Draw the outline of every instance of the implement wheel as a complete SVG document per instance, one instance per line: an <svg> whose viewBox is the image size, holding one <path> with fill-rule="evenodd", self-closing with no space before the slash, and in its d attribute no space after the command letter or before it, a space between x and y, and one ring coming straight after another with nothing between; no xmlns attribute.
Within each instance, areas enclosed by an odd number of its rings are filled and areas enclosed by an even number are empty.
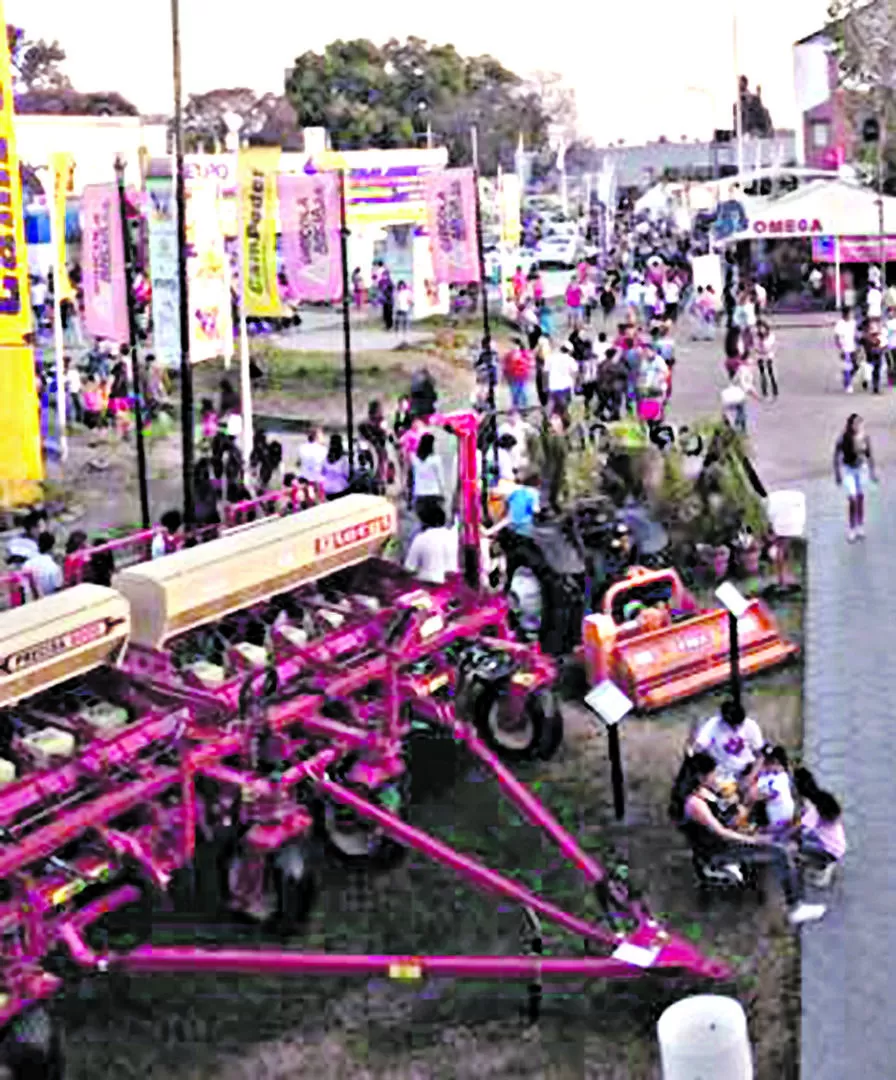
<svg viewBox="0 0 896 1080"><path fill-rule="evenodd" d="M62 1030L45 1007L38 1005L17 1017L10 1025L6 1039L5 1056L8 1069L13 1080L63 1080L65 1069Z"/></svg>
<svg viewBox="0 0 896 1080"><path fill-rule="evenodd" d="M375 870L386 870L397 866L407 854L407 848L371 822L358 816L348 808L328 801L319 808L318 821L328 852L343 864ZM409 801L409 773L407 769L402 775L375 792L365 794L374 803L406 820Z"/></svg>
<svg viewBox="0 0 896 1080"><path fill-rule="evenodd" d="M515 716L511 715L507 690L496 684L482 684L473 692L473 718L478 731L484 742L503 759L511 762L538 759L546 760L554 754L562 741L563 729L562 717L555 695L548 689L536 690L527 697L521 711Z"/></svg>

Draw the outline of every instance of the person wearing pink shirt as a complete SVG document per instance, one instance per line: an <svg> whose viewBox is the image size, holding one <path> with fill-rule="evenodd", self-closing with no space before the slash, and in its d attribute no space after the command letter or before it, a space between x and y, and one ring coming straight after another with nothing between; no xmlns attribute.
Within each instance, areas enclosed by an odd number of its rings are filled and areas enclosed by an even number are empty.
<svg viewBox="0 0 896 1080"><path fill-rule="evenodd" d="M582 294L582 288L575 276L569 283L566 290L566 301L568 317L568 322L570 329L576 329L581 326Z"/></svg>
<svg viewBox="0 0 896 1080"><path fill-rule="evenodd" d="M847 845L840 804L834 796L820 788L811 772L805 768L797 768L794 773L794 783L802 802L800 847L803 857L822 868L841 862L847 850Z"/></svg>

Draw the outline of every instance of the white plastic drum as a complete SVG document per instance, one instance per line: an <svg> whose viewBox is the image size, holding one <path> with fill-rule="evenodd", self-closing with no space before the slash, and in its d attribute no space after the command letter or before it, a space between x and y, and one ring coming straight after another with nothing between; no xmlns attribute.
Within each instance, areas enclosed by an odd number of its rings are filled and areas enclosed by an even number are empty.
<svg viewBox="0 0 896 1080"><path fill-rule="evenodd" d="M794 490L777 490L768 493L766 505L767 514L772 531L777 537L791 539L805 536L807 511L805 493Z"/></svg>
<svg viewBox="0 0 896 1080"><path fill-rule="evenodd" d="M663 1080L753 1080L754 1073L745 1013L739 1002L731 998L718 995L699 995L683 999L664 1011L657 1024Z"/></svg>

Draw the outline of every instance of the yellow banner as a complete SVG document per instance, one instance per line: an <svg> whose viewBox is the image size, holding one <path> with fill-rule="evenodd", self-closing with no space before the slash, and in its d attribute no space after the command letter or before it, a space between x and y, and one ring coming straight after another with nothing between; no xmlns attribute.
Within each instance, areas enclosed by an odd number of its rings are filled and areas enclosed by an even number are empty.
<svg viewBox="0 0 896 1080"><path fill-rule="evenodd" d="M279 294L276 243L278 209L277 194L277 177L281 153L280 148L249 148L240 152L238 173L242 220L243 272L242 298L246 315L257 317L279 317L282 312Z"/></svg>
<svg viewBox="0 0 896 1080"><path fill-rule="evenodd" d="M31 333L32 325L24 230L24 216L18 157L16 152L11 67L8 44L5 33L0 42L0 504L8 507L32 502L40 496L40 482L43 478L39 410L33 351L25 337ZM0 0L0 25L6 26L2 4Z"/></svg>
<svg viewBox="0 0 896 1080"><path fill-rule="evenodd" d="M50 157L50 169L52 177L53 195L50 211L53 215L53 233L55 245L54 281L58 276L61 300L73 300L75 294L69 278L67 266L66 225L67 196L73 191L74 163L72 155L65 153L52 153Z"/></svg>

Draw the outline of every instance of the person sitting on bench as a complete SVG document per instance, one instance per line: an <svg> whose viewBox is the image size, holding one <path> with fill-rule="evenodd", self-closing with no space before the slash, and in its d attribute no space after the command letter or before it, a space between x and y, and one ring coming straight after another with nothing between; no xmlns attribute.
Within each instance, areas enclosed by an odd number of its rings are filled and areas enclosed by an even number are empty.
<svg viewBox="0 0 896 1080"><path fill-rule="evenodd" d="M802 901L799 874L788 848L775 842L771 837L756 833L743 833L727 826L715 792L717 764L712 755L699 751L685 759L673 788L669 809L670 817L687 838L697 859L705 866L739 872L741 864L768 864L782 887L789 910L789 920L794 925L819 920L825 913L825 906L808 904Z"/></svg>
<svg viewBox="0 0 896 1080"><path fill-rule="evenodd" d="M826 869L842 860L847 850L847 845L840 804L833 795L819 787L812 773L807 768L797 768L793 776L797 792L802 800L802 810L800 836L800 847L802 855L821 869Z"/></svg>
<svg viewBox="0 0 896 1080"><path fill-rule="evenodd" d="M730 698L722 700L719 714L704 722L695 735L691 747L691 752L702 751L708 753L714 760L723 774L736 780L743 795L750 791L760 762L759 753L765 742L756 720L746 717L743 708Z"/></svg>

